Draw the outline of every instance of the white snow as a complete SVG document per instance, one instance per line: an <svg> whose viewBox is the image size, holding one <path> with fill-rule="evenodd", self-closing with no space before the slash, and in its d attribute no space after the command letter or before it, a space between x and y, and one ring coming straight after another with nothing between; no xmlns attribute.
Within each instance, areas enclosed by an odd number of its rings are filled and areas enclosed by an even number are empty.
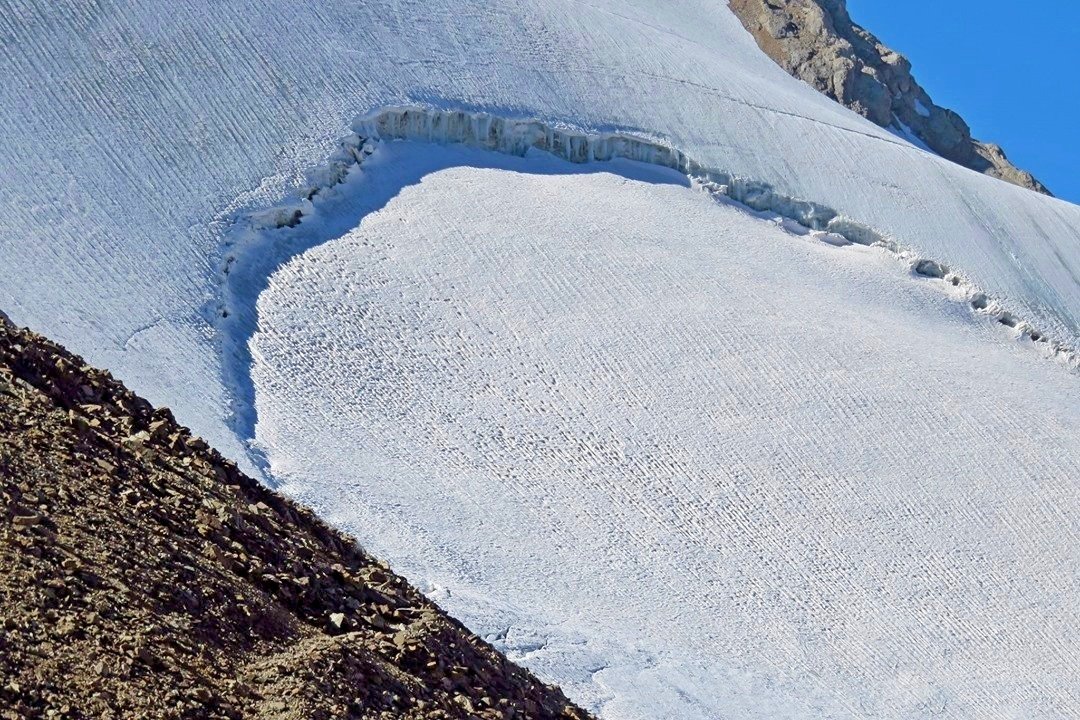
<svg viewBox="0 0 1080 720"><path fill-rule="evenodd" d="M931 114L931 111L916 97L915 104L915 110L920 116L928 118Z"/></svg>
<svg viewBox="0 0 1080 720"><path fill-rule="evenodd" d="M1078 376L1031 335L1080 346L1080 208L961 169L863 120L789 77L762 54L721 1L417 0L212 2L98 4L0 0L0 262L0 308L113 372L219 446L349 529L518 659L610 718L819 717L1057 717L1080 713L1077 526ZM358 117L392 105L483 112L588 136L633 135L724 176L728 194L783 216L747 212L670 170L624 162L572 165L534 153L523 159L468 148L383 142L358 170L336 146ZM831 219L812 231L790 221L824 209ZM345 182L308 200L303 195L352 169Z"/></svg>
<svg viewBox="0 0 1080 720"><path fill-rule="evenodd" d="M288 192L308 169L320 165L357 114L397 103L419 103L567 122L590 131L627 130L658 136L708 166L771 184L784 195L818 202L902 240L923 255L945 262L1049 334L1075 346L1080 342L1080 208L1006 185L923 154L789 77L764 56L721 1L695 0L674 5L653 0L336 0L327 3L227 0L210 4L183 0L162 6L144 1L98 7L72 1L4 0L0 17L0 173L0 205L5 211L0 247L5 269L0 303L9 313L112 369L155 402L173 405L202 433L231 454L242 454L222 414L230 392L219 384L214 332L208 319L218 301L215 275L225 228L235 211L271 204Z"/></svg>
<svg viewBox="0 0 1080 720"><path fill-rule="evenodd" d="M825 243L813 232L793 233L687 184L674 173L621 162L580 167L534 155L523 160L464 148L387 143L297 228L279 231L284 249L307 249L281 265L258 300L259 327L252 343L258 441L285 490L307 502L425 586L471 626L608 718L833 717L1048 717L1077 701L1076 551L1080 422L1074 372L1044 359L1001 324L975 314L949 284L913 274L882 249Z"/></svg>

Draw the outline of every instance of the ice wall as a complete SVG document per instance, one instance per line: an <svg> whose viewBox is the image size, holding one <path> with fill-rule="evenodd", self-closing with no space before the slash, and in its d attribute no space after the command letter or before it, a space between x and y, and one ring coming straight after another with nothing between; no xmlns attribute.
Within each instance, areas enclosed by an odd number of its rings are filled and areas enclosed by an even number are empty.
<svg viewBox="0 0 1080 720"><path fill-rule="evenodd" d="M565 124L557 126L537 120L502 117L488 113L415 106L385 108L359 117L353 124L354 132L340 142L339 148L324 165L309 173L307 186L300 192L300 202L292 201L251 215L257 230L266 231L297 225L312 208L310 201L324 190L343 183L351 169L363 163L383 140L407 140L446 144L455 143L521 157L532 151L545 152L572 163L592 163L623 159L675 170L706 191L746 206L750 210L792 221L806 230L833 235L832 241L879 247L907 264L915 274L956 287L974 312L995 318L1001 324L1014 329L1018 337L1039 344L1041 352L1075 369L1080 367L1080 355L1075 348L1051 336L986 293L960 271L955 271L942 261L924 257L903 241L824 205L784 195L765 181L739 177L725 170L706 167L681 150L657 140L621 133L588 133ZM240 249L234 249L226 255L226 270L234 264ZM248 237L247 243L266 244L266 236Z"/></svg>

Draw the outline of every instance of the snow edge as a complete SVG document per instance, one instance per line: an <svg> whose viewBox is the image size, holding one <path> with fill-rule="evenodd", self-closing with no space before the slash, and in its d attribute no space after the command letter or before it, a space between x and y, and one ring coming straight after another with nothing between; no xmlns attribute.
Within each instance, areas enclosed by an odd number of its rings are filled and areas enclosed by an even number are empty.
<svg viewBox="0 0 1080 720"><path fill-rule="evenodd" d="M318 196L343 183L384 141L407 140L444 144L458 144L520 157L535 149L576 164L629 160L674 170L719 201L733 202L763 219L779 220L793 234L814 236L834 245L859 245L879 248L906 264L912 274L939 284L975 312L1013 330L1017 339L1030 341L1045 356L1060 362L1073 371L1080 371L1080 350L1052 338L990 296L960 272L935 259L925 257L893 237L822 204L777 193L771 184L702 165L684 152L661 141L623 132L589 133L575 127L532 119L509 118L489 113L418 106L390 106L355 118L350 135L343 138L325 163L308 173L306 183L291 197L268 208L240 213L231 220L242 228L224 248L218 271L219 299L210 319L218 330L228 389L233 393L229 421L242 442L246 443L267 482L271 480L266 461L252 444L254 424L252 399L239 390L236 363L243 365L252 360L245 345L254 327L250 316L243 322L245 296L229 283L238 263L271 250L277 231L298 226L306 216L313 214ZM244 323L238 334L236 322Z"/></svg>

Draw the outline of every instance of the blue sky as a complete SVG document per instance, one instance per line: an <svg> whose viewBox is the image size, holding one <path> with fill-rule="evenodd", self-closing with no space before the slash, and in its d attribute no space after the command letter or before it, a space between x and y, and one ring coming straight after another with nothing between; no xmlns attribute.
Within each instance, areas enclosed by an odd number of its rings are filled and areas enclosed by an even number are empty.
<svg viewBox="0 0 1080 720"><path fill-rule="evenodd" d="M938 105L955 109L969 123L976 138L1001 145L1015 164L1031 172L1060 197L1080 204L1080 0L1042 0L1035 2L1008 0L910 0L895 3L884 0L848 0L851 18L912 61L914 75Z"/></svg>

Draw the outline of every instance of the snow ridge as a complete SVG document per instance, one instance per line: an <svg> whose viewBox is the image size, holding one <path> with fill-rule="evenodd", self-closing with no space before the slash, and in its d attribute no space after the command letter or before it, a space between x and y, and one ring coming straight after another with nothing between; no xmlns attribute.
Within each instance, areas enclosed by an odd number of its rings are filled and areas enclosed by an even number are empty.
<svg viewBox="0 0 1080 720"><path fill-rule="evenodd" d="M503 117L488 113L415 106L387 107L356 118L352 133L339 141L339 147L323 165L308 173L307 182L290 201L237 218L240 232L233 233L219 269L220 301L216 315L226 383L232 391L231 424L241 441L250 442L254 435L254 399L248 375L251 359L247 344L256 326L250 281L265 282L271 268L280 261L278 229L295 227L313 212L320 195L340 184L386 141L401 140L463 145L520 157L535 149L577 164L625 159L672 169L686 176L691 184L722 202L734 202L764 220L776 222L795 235L810 235L834 245L857 245L878 247L906 264L913 274L939 284L955 299L967 303L974 313L987 317L1015 331L1017 339L1029 341L1045 356L1061 362L1073 371L1080 370L1080 352L1052 338L986 294L960 272L939 261L921 256L917 251L869 225L843 215L825 205L780 194L768 182L740 177L718 169L705 167L685 153L658 140L626 133L589 133L570 126L550 124L539 120ZM258 448L249 447L250 455L269 483L274 481ZM233 281L238 263L248 266L240 288Z"/></svg>

